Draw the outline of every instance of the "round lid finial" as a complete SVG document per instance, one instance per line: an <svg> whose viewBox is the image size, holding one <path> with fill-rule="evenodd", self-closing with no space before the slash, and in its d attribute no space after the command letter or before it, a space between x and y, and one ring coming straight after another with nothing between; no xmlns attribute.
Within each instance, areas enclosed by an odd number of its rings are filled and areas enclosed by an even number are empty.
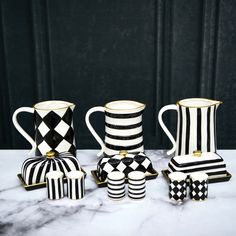
<svg viewBox="0 0 236 236"><path fill-rule="evenodd" d="M194 151L193 152L193 156L197 157L201 157L202 153L201 150L196 150Z"/></svg>
<svg viewBox="0 0 236 236"><path fill-rule="evenodd" d="M125 150L121 150L119 153L119 155L122 155L120 156L127 157L125 156L129 153Z"/></svg>
<svg viewBox="0 0 236 236"><path fill-rule="evenodd" d="M56 153L54 152L56 151L48 151L46 154L47 158L54 158Z"/></svg>

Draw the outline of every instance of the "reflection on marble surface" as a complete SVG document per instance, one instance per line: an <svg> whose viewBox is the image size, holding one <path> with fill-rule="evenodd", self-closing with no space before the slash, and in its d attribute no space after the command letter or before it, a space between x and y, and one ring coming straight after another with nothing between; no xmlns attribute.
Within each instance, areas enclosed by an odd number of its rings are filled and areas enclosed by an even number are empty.
<svg viewBox="0 0 236 236"><path fill-rule="evenodd" d="M77 156L83 167L87 171L88 175L86 179L86 194L84 199L76 201L65 198L61 200L51 201L46 198L46 188L27 192L21 187L19 181L15 175L20 172L21 165L27 154L27 150L0 150L0 175L1 179L0 190L0 234L5 235L32 235L36 236L41 235L94 235L99 236L110 235L114 236L151 235L189 235L193 236L214 235L236 235L236 228L234 224L236 217L236 181L234 177L236 174L236 151L219 151L227 165L227 170L233 175L232 179L228 182L213 184L209 185L209 200L202 202L195 202L188 199L182 204L176 204L171 202L168 198L168 186L164 178L160 174L156 180L147 181L147 195L145 199L137 201L132 200L127 197L123 201L114 202L108 199L106 193L106 188L102 188L98 189L90 174L90 170L94 169L98 160L96 156L97 150L79 150ZM159 171L166 168L169 159L164 157L166 152L158 150L151 150L146 152L153 162L154 168Z"/></svg>

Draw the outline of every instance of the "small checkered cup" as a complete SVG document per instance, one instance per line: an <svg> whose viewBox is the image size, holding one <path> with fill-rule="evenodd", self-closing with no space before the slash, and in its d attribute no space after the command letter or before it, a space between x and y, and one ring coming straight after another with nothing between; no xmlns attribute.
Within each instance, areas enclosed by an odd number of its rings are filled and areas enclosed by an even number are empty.
<svg viewBox="0 0 236 236"><path fill-rule="evenodd" d="M182 201L186 198L187 194L186 187L186 182L187 176L185 173L181 172L173 172L169 174L169 178L170 182L169 183L169 197L171 200L178 201Z"/></svg>
<svg viewBox="0 0 236 236"><path fill-rule="evenodd" d="M192 200L199 201L203 201L207 199L208 195L208 175L204 173L194 173L190 175L190 197Z"/></svg>

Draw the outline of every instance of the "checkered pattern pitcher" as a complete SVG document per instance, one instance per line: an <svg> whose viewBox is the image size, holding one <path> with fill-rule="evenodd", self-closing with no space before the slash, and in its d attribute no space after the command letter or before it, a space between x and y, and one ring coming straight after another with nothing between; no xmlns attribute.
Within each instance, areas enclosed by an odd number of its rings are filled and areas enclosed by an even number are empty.
<svg viewBox="0 0 236 236"><path fill-rule="evenodd" d="M45 101L35 104L33 108L27 107L23 107L19 108L14 112L13 117L13 123L17 130L29 141L32 146L32 148L29 154L35 153L37 155L45 155L49 151L63 152L67 151L71 153L75 156L76 154L76 148L74 132L73 121L73 111L75 107L73 103L62 101ZM35 139L33 140L22 128L19 124L17 120L17 115L21 112L28 112L34 114L35 132Z"/></svg>

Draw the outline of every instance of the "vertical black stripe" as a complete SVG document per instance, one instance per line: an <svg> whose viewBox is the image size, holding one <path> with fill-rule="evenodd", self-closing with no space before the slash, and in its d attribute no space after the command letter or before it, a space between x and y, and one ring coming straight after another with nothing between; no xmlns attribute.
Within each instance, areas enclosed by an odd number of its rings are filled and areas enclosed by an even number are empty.
<svg viewBox="0 0 236 236"><path fill-rule="evenodd" d="M186 107L186 130L185 145L185 154L189 154L189 146L190 130L190 113L189 108Z"/></svg>
<svg viewBox="0 0 236 236"><path fill-rule="evenodd" d="M59 177L57 180L58 188L58 193L60 199L62 196L61 182L61 180Z"/></svg>
<svg viewBox="0 0 236 236"><path fill-rule="evenodd" d="M178 155L181 155L182 141L182 135L183 131L182 128L183 124L183 120L181 119L183 119L182 114L182 108L183 107L179 106L179 123L180 121L179 126L179 144L178 151Z"/></svg>
<svg viewBox="0 0 236 236"><path fill-rule="evenodd" d="M69 179L67 179L67 194L70 199L70 190L69 192L70 186Z"/></svg>
<svg viewBox="0 0 236 236"><path fill-rule="evenodd" d="M216 130L216 106L214 106L214 110L213 113L214 111L213 118L213 122L212 120L213 124L213 129L215 130L213 130L214 144L214 150L210 150L213 152L216 152L217 145L216 147L217 143Z"/></svg>
<svg viewBox="0 0 236 236"><path fill-rule="evenodd" d="M52 195L52 199L55 199L56 197L56 192L54 179L51 179Z"/></svg>
<svg viewBox="0 0 236 236"><path fill-rule="evenodd" d="M211 107L208 107L207 110L207 152L210 152L210 119Z"/></svg>
<svg viewBox="0 0 236 236"><path fill-rule="evenodd" d="M41 163L40 164L40 168L38 170L36 178L36 183L39 183L42 176L42 173L43 169L45 166L46 161L45 160Z"/></svg>
<svg viewBox="0 0 236 236"><path fill-rule="evenodd" d="M201 108L197 108L197 150L201 150L201 131L202 127L201 120Z"/></svg>
<svg viewBox="0 0 236 236"><path fill-rule="evenodd" d="M75 179L75 198L78 199L79 197L79 185L78 187L79 183L78 181L80 180L76 179Z"/></svg>
<svg viewBox="0 0 236 236"><path fill-rule="evenodd" d="M72 197L72 181L73 180L69 179L70 185L70 197Z"/></svg>
<svg viewBox="0 0 236 236"><path fill-rule="evenodd" d="M80 186L81 192L80 190L81 194L81 199L83 196L83 176L80 180Z"/></svg>
<svg viewBox="0 0 236 236"><path fill-rule="evenodd" d="M51 159L49 160L45 163L47 165L45 173L45 177L43 178L46 178L46 174L49 172L51 163ZM44 180L45 182L45 179Z"/></svg>
<svg viewBox="0 0 236 236"><path fill-rule="evenodd" d="M47 180L47 185L48 197L50 200L50 190L49 192L50 188L49 183L50 185L49 180L47 177L46 182Z"/></svg>

